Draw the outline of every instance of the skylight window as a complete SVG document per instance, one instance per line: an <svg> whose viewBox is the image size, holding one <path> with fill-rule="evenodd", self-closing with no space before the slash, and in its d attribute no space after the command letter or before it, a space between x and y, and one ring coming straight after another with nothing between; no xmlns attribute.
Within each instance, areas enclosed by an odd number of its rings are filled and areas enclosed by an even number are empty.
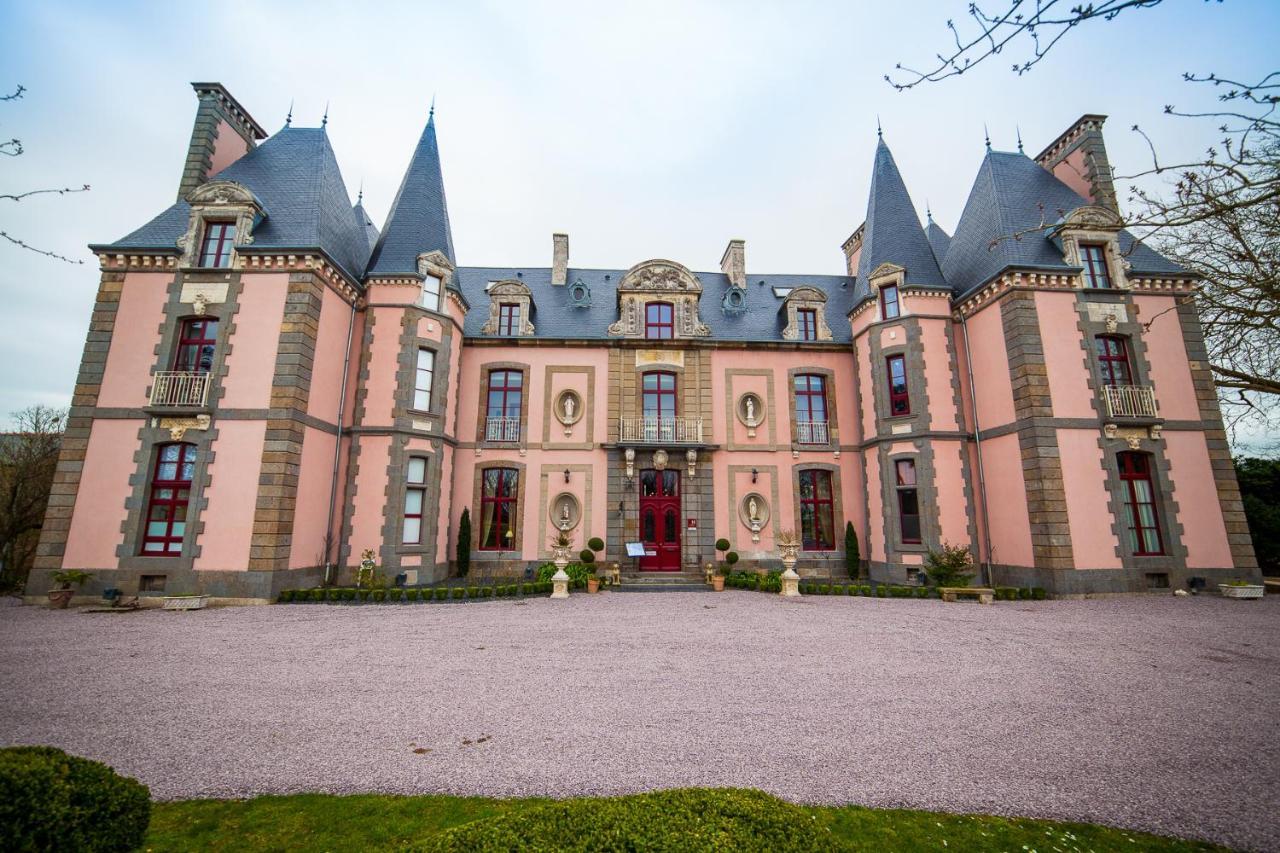
<svg viewBox="0 0 1280 853"><path fill-rule="evenodd" d="M784 299L790 295L793 289L789 287L778 287L776 286L772 288L775 297Z"/></svg>

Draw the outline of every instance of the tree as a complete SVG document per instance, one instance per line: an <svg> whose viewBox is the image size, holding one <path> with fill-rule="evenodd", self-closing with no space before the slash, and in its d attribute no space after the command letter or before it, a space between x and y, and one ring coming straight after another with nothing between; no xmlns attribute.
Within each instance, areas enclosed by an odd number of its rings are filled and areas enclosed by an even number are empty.
<svg viewBox="0 0 1280 853"><path fill-rule="evenodd" d="M1280 576L1280 461L1241 457L1234 460L1236 474L1243 500L1244 508L1259 565L1264 576Z"/></svg>
<svg viewBox="0 0 1280 853"><path fill-rule="evenodd" d="M464 507L461 513L458 530L458 539L456 545L456 560L459 577L465 577L469 571L470 555L472 543L472 535L469 508Z"/></svg>
<svg viewBox="0 0 1280 853"><path fill-rule="evenodd" d="M848 574L851 579L857 579L860 575L860 551L857 536L851 521L846 522L844 545L845 549L845 561Z"/></svg>
<svg viewBox="0 0 1280 853"><path fill-rule="evenodd" d="M56 467L66 416L66 411L38 405L14 413L15 432L0 434L0 590L22 589L33 561Z"/></svg>
<svg viewBox="0 0 1280 853"><path fill-rule="evenodd" d="M38 189L12 193L0 193L0 201L8 201L18 203L35 196L52 194L63 195L90 191L90 186L86 184L78 188L67 187L52 189ZM30 244L6 231L0 230L0 237L17 247L31 251L41 255L72 264L83 265L85 260L71 258L59 253L39 248ZM25 151L20 139L13 138L6 141L0 141L0 154L9 157L20 157ZM0 95L0 103L11 102L22 98L27 89L19 84L12 93L7 95Z"/></svg>

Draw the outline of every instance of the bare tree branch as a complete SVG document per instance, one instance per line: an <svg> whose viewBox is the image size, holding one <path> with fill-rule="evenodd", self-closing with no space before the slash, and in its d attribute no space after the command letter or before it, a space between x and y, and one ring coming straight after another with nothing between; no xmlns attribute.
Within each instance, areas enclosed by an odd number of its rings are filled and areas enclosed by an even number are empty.
<svg viewBox="0 0 1280 853"><path fill-rule="evenodd" d="M16 194L0 194L0 200L6 199L11 200L16 202L29 197L42 194L55 194L62 195L73 193L86 192L90 190L90 186L86 184L79 188L46 189L29 191L24 193Z"/></svg>
<svg viewBox="0 0 1280 853"><path fill-rule="evenodd" d="M85 263L83 259L73 259L57 253L35 247L19 239L14 237L6 232L0 231L0 237L21 248L26 249L35 253L76 265L82 265Z"/></svg>

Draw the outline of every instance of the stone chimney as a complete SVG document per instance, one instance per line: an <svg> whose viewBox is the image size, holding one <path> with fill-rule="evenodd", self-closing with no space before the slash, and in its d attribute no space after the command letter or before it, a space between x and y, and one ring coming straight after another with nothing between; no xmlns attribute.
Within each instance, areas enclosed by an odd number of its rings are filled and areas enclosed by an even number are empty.
<svg viewBox="0 0 1280 853"><path fill-rule="evenodd" d="M1119 213L1112 172L1107 155L1102 133L1102 126L1107 116L1087 113L1079 119L1036 157L1035 161L1092 203Z"/></svg>
<svg viewBox="0 0 1280 853"><path fill-rule="evenodd" d="M720 262L721 270L728 278L732 286L739 288L745 288L747 283L745 269L745 241L741 239L731 239L728 244Z"/></svg>
<svg viewBox="0 0 1280 853"><path fill-rule="evenodd" d="M553 233L553 258L551 278L551 284L558 286L566 285L569 254L569 239L567 234L559 233Z"/></svg>
<svg viewBox="0 0 1280 853"><path fill-rule="evenodd" d="M255 147L258 141L267 137L266 132L229 93L220 83L192 83L199 103L178 193L178 201L183 200L195 189Z"/></svg>
<svg viewBox="0 0 1280 853"><path fill-rule="evenodd" d="M842 245L842 249L846 257L847 272L848 276L856 276L865 232L865 220Z"/></svg>

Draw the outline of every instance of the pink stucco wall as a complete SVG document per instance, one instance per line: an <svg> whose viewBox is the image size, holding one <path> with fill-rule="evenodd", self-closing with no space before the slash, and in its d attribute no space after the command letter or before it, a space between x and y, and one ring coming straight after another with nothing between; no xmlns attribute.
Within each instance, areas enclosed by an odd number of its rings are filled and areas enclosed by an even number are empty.
<svg viewBox="0 0 1280 853"><path fill-rule="evenodd" d="M359 563L361 551L371 547L377 553L382 544L383 509L386 501L385 490L387 485L386 476L391 440L390 436L364 435L357 439L359 448L358 469L355 479L356 491L349 544L351 550L350 563Z"/></svg>
<svg viewBox="0 0 1280 853"><path fill-rule="evenodd" d="M453 492L451 485L454 475L455 450L446 444L437 458L441 471L440 506L435 510L440 520L437 531L436 549L437 561L442 564L446 564L455 557L454 538L454 526L451 521L456 515L460 515L460 508L456 514L453 510Z"/></svg>
<svg viewBox="0 0 1280 853"><path fill-rule="evenodd" d="M1187 568L1225 568L1234 566L1204 435L1200 432L1184 431L1164 431L1166 457L1174 491L1173 496L1178 504L1178 520L1182 527L1182 544L1187 550Z"/></svg>
<svg viewBox="0 0 1280 853"><path fill-rule="evenodd" d="M1110 509L1107 476L1102 464L1102 450L1098 444L1099 430L1058 429L1057 435L1074 561L1077 568L1119 568L1121 563L1116 551L1118 543L1112 529L1115 521Z"/></svg>
<svg viewBox="0 0 1280 853"><path fill-rule="evenodd" d="M241 278L242 288L238 298L239 309L233 320L236 332L228 339L231 347L225 361L227 374L223 382L224 394L218 405L224 408L268 408L288 283L288 273L277 273L244 273Z"/></svg>
<svg viewBox="0 0 1280 853"><path fill-rule="evenodd" d="M126 516L125 503L133 490L128 481L136 468L132 451L138 444L138 432L146 423L141 420L103 420L93 421L63 561L63 567L80 569L115 568L118 562L115 549L123 540L121 526Z"/></svg>
<svg viewBox="0 0 1280 853"><path fill-rule="evenodd" d="M327 526L327 516L332 480L333 454L336 437L332 434L312 427L306 427L304 436L289 563L290 568L324 565L324 537Z"/></svg>
<svg viewBox="0 0 1280 853"><path fill-rule="evenodd" d="M308 401L308 414L330 424L336 423L342 384L342 370L352 309L337 293L326 287L323 292Z"/></svg>
<svg viewBox="0 0 1280 853"><path fill-rule="evenodd" d="M855 339L855 351L857 359L859 380L864 382L865 392L861 394L862 403L860 416L862 436L874 436L876 432L876 421L874 405L874 395L865 384L871 381L875 374L870 367L871 350L869 334ZM855 407L846 405L846 410L853 412Z"/></svg>
<svg viewBox="0 0 1280 853"><path fill-rule="evenodd" d="M1086 177L1088 170L1084 149L1080 148L1073 152L1056 165L1052 171L1055 176L1078 194L1092 201L1091 187Z"/></svg>
<svg viewBox="0 0 1280 853"><path fill-rule="evenodd" d="M881 475L877 451L873 448L864 452L866 475L867 514L869 518L868 532L861 544L871 560L882 561L886 559L885 542L885 532L883 528L883 513L884 507L881 489Z"/></svg>
<svg viewBox="0 0 1280 853"><path fill-rule="evenodd" d="M933 440L932 445L934 453L935 483L938 497L940 530L943 542L954 545L970 544L969 517L962 460L962 444L957 441Z"/></svg>
<svg viewBox="0 0 1280 853"><path fill-rule="evenodd" d="M1169 420L1200 420L1200 410L1193 383L1181 327L1173 296L1134 296L1139 321L1152 324L1143 334L1152 385L1157 399L1159 414Z"/></svg>
<svg viewBox="0 0 1280 853"><path fill-rule="evenodd" d="M224 120L219 120L217 127L217 137L211 159L209 178L211 179L245 154L249 150L247 142Z"/></svg>
<svg viewBox="0 0 1280 853"><path fill-rule="evenodd" d="M1079 317L1075 292L1035 292L1035 300L1042 340L1053 413L1056 418L1092 418L1098 416L1093 406L1095 395L1089 386L1089 365L1078 326Z"/></svg>
<svg viewBox="0 0 1280 853"><path fill-rule="evenodd" d="M990 303L968 319L969 349L972 358L978 423L982 431L1013 422L1015 416L1007 353L999 304ZM961 375L962 393L968 395L968 375ZM963 342L964 329L960 328L959 333Z"/></svg>
<svg viewBox="0 0 1280 853"><path fill-rule="evenodd" d="M919 320L921 328L921 347L923 352L925 377L932 428L936 430L954 430L960 428L959 415L954 402L953 369L947 334L951 321L947 319L923 319ZM934 303L938 300L927 300Z"/></svg>
<svg viewBox="0 0 1280 853"><path fill-rule="evenodd" d="M982 448L987 484L992 560L998 564L1028 566L1033 565L1033 556L1028 509L1025 497L1025 485L1019 441L1016 433L982 441Z"/></svg>
<svg viewBox="0 0 1280 853"><path fill-rule="evenodd" d="M196 540L201 550L194 563L195 569L244 570L248 567L266 422L258 420L252 421L220 420L217 425L218 435L214 445L214 456L207 469L210 480L205 494L209 504L199 515L205 532Z"/></svg>
<svg viewBox="0 0 1280 853"><path fill-rule="evenodd" d="M401 346L400 340L404 309L397 307L368 308L366 321L372 323L372 343L369 351L368 366L368 377L365 381L364 425L389 424L395 404L394 399L397 381L398 359Z"/></svg>
<svg viewBox="0 0 1280 853"><path fill-rule="evenodd" d="M169 369L169 364L158 364L156 352L160 339L160 331L165 321L164 306L168 297L168 288L174 277L172 273L128 273L123 284L98 402L98 406L136 408L147 404L146 390L151 384L151 368Z"/></svg>

